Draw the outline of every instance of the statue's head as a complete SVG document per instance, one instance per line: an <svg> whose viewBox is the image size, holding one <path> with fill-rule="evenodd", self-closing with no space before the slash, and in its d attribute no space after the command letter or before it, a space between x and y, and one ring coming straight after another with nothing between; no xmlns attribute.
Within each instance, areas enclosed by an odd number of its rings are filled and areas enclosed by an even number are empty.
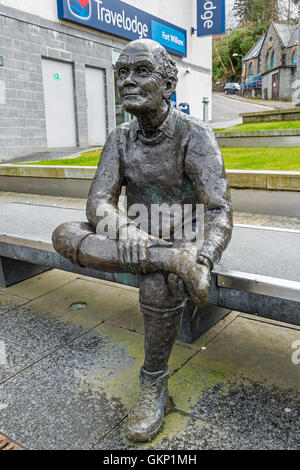
<svg viewBox="0 0 300 470"><path fill-rule="evenodd" d="M176 65L164 47L158 43L149 39L141 39L129 43L122 52L116 64L117 75L118 79L117 84L124 109L132 114L156 110L160 107L163 100L169 102L176 89L178 72Z"/></svg>

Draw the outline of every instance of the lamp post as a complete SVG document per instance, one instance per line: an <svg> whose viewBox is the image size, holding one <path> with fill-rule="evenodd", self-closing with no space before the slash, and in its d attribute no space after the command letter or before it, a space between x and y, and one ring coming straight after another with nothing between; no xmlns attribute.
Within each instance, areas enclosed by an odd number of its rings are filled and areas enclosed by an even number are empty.
<svg viewBox="0 0 300 470"><path fill-rule="evenodd" d="M296 98L296 106L299 107L300 107L300 0L293 0L294 2L298 7L298 16L299 20L298 29L298 53L297 70L296 75L297 79Z"/></svg>

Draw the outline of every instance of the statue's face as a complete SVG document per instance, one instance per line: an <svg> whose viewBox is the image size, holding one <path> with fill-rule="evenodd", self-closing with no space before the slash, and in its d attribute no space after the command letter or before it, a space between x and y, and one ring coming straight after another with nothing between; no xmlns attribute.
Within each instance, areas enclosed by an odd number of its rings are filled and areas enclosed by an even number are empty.
<svg viewBox="0 0 300 470"><path fill-rule="evenodd" d="M155 60L154 55L149 48L138 44L133 44L126 48L125 52L121 54L116 66L118 80L117 84L124 109L132 114L156 110L158 109L164 97L165 91L165 83L163 79L157 71L158 65Z"/></svg>

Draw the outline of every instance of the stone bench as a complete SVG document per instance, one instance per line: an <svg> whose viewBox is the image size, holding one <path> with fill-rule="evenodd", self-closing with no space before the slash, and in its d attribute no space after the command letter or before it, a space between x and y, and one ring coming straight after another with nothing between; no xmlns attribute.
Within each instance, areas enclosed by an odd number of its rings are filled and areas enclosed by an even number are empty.
<svg viewBox="0 0 300 470"><path fill-rule="evenodd" d="M293 324L300 325L300 231L235 225L232 240L223 257L221 263L214 268L207 306L199 311L189 300L185 310L179 338L187 342L192 342L222 318L231 310L235 310ZM129 274L116 274L96 271L88 268L81 268L74 265L54 251L51 241L52 231L61 223L69 221L86 221L85 210L29 204L10 203L0 205L0 285L5 287L24 280L49 269L54 268L135 287L139 286L140 279L138 275Z"/></svg>

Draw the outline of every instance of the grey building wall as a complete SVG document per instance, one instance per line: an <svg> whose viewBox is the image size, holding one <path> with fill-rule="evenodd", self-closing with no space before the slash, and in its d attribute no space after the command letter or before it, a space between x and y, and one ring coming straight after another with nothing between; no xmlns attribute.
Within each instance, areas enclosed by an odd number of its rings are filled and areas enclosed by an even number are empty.
<svg viewBox="0 0 300 470"><path fill-rule="evenodd" d="M114 127L114 92L112 58L112 48L121 50L125 43L63 24L56 23L11 8L0 6L0 56L3 56L4 66L0 68L0 160L5 160L10 157L40 150L47 147L45 112L41 57L56 59L73 64L74 80L75 107L77 126L77 140L80 147L86 146L88 141L86 92L85 83L85 65L94 66L104 70L106 79L106 93L107 133Z"/></svg>
<svg viewBox="0 0 300 470"><path fill-rule="evenodd" d="M272 85L272 75L271 73L267 73L269 74L262 75L262 95L263 99L272 99L271 89Z"/></svg>
<svg viewBox="0 0 300 470"><path fill-rule="evenodd" d="M272 44L273 50L274 48L275 56L274 67L279 67L282 63L282 55L281 50L282 44L272 24L271 23L270 27L263 44L260 55L261 58L260 63L260 73L264 73L265 71L265 58L268 50L270 46L269 38L272 36L273 39Z"/></svg>
<svg viewBox="0 0 300 470"><path fill-rule="evenodd" d="M279 99L284 100L290 100L292 97L292 92L291 85L294 80L295 80L296 72L296 67L286 66L288 67L281 67L280 69L279 84Z"/></svg>
<svg viewBox="0 0 300 470"><path fill-rule="evenodd" d="M292 86L291 86L296 76L296 68L289 66L285 67L281 67L269 72L262 75L262 95L263 99L272 100L272 76L277 73L279 74L279 100L285 101L286 100L291 100L293 91Z"/></svg>

